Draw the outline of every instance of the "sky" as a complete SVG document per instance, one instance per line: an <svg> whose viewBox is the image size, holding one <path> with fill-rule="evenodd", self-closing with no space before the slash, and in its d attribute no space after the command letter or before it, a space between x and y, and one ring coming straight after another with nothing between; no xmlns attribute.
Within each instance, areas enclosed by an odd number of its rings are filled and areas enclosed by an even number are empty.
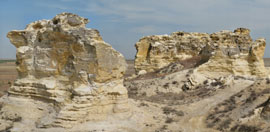
<svg viewBox="0 0 270 132"><path fill-rule="evenodd" d="M211 33L223 30L233 30L239 27L249 28L251 31L251 35L254 40L260 37L266 38L267 44L265 53L265 57L270 57L270 0L0 0L0 59L15 59L16 55L16 49L9 41L6 36L7 33L12 30L22 30L31 22L43 19L51 19L57 14L64 12L68 12L77 14L90 20L90 24L87 24L87 28L93 28L99 30L105 42L111 44L113 48L120 52L128 59L133 59L136 53L135 44L142 36L155 35L170 34L177 31L196 32L202 32Z"/></svg>

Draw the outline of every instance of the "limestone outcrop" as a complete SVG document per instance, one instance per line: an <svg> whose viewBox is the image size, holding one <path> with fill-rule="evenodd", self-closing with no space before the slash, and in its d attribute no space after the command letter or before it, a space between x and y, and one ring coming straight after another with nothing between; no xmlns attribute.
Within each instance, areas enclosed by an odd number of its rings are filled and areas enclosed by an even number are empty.
<svg viewBox="0 0 270 132"><path fill-rule="evenodd" d="M218 77L231 74L238 75L242 75L264 77L268 75L268 72L264 66L263 56L266 43L264 38L260 38L253 42L250 35L250 30L243 28L237 28L234 32L228 31L223 31L211 34L201 33L196 33L176 32L169 35L164 35L148 36L141 39L136 45L137 52L135 62L135 68L137 72L143 71L152 72L167 66L173 63L186 60L187 59L200 58L196 67L199 66L195 71L204 74L208 77Z"/></svg>
<svg viewBox="0 0 270 132"><path fill-rule="evenodd" d="M136 46L137 52L135 60L135 68L136 72L138 72L142 70L144 70L148 72L152 72L162 68L174 62L191 58L195 56L199 55L200 51L209 43L210 39L211 39L209 35L205 33L195 33L179 32L175 32L170 35L158 35L148 36L144 37L137 42L135 46Z"/></svg>
<svg viewBox="0 0 270 132"><path fill-rule="evenodd" d="M242 28L238 28L233 32L227 31L223 31L216 33L210 35L212 39L213 43L208 45L201 51L200 55L202 64L195 68L192 73L188 79L187 83L185 85L187 89L191 89L195 88L206 80L210 81L214 79L219 78L228 77L232 75L235 76L241 76L258 78L262 78L269 77L270 72L264 65L264 61L263 59L266 42L264 38L260 38L254 41L253 42L249 34L250 30Z"/></svg>
<svg viewBox="0 0 270 132"><path fill-rule="evenodd" d="M206 47L201 52L202 57L207 56L210 58L204 57L207 59L205 63L198 67L197 71L212 77L217 77L224 76L232 74L235 75L265 77L269 74L265 67L263 58L265 49L266 43L264 38L260 38L254 41L253 42L249 34L250 30L241 28L234 31L235 32L226 31L222 31L217 33L211 34L211 37L213 42Z"/></svg>
<svg viewBox="0 0 270 132"><path fill-rule="evenodd" d="M19 76L12 87L9 89L8 94L1 98L1 130L23 130L28 131L27 128L42 128L59 127L70 128L79 123L90 121L100 121L105 120L111 115L119 115L120 118L129 113L127 90L123 85L123 78L126 68L126 63L123 55L112 48L109 44L105 43L97 30L84 28L89 20L74 14L68 13L60 13L51 20L42 20L31 23L23 30L16 30L9 32L7 36L11 42L17 49L17 69Z"/></svg>
<svg viewBox="0 0 270 132"><path fill-rule="evenodd" d="M263 58L265 47L265 39L261 38L254 41L250 37L248 29L240 28L233 32L229 31L223 31L211 34L190 33L178 32L171 35L145 37L136 44L137 52L135 63L137 75L126 79L124 83L128 90L129 97L141 103L140 108L144 108L156 114L155 119L159 120L159 124L160 128L152 128L152 130L160 131L207 132L222 132L226 131L239 132L250 131L254 132L261 131L269 131L270 127L269 123L270 103L269 95L270 91L270 76L269 69L264 66ZM165 115L163 118L161 112Z"/></svg>

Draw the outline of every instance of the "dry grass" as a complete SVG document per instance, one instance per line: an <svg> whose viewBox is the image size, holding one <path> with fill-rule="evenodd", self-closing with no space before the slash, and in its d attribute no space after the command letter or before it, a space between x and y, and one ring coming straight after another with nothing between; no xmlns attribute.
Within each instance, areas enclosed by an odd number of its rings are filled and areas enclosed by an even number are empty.
<svg viewBox="0 0 270 132"><path fill-rule="evenodd" d="M0 60L0 64L3 63L11 62L15 62L17 60Z"/></svg>
<svg viewBox="0 0 270 132"><path fill-rule="evenodd" d="M17 77L17 75L16 66L14 60L12 63L12 61L10 62L6 62L0 63L0 96L4 94Z"/></svg>
<svg viewBox="0 0 270 132"><path fill-rule="evenodd" d="M264 58L265 65L266 67L270 67L270 58Z"/></svg>

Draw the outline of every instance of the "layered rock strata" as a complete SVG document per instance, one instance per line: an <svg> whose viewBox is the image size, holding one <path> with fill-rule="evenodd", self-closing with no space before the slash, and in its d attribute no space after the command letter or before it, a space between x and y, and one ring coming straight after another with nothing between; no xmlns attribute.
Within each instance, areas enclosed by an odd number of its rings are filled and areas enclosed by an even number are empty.
<svg viewBox="0 0 270 132"><path fill-rule="evenodd" d="M1 98L2 105L1 112L1 116L8 115L14 115L14 116L2 118L2 122L8 122L9 124L0 127L4 129L19 129L24 130L24 125L34 126L38 128L57 127L73 127L74 125L88 121L97 121L104 120L110 115L120 115L129 113L127 90L123 85L123 78L126 68L126 63L124 57L118 52L112 48L109 44L105 43L97 30L84 28L89 20L74 14L68 13L63 13L56 16L51 20L42 20L31 23L23 30L16 30L9 32L7 36L10 40L12 44L16 46L17 50L17 69L19 76L12 87L9 89L8 94Z"/></svg>
<svg viewBox="0 0 270 132"><path fill-rule="evenodd" d="M196 58L200 57L200 62L198 62L198 67L197 71L208 76L222 76L231 74L238 75L243 75L264 77L268 75L268 71L265 69L264 65L263 56L266 43L264 38L260 38L253 42L250 35L250 30L243 28L237 28L234 32L228 31L223 31L211 34L201 33L196 33L176 32L169 35L164 35L148 36L141 39L136 45L137 52L135 62L135 68L137 72L143 71L152 72L167 66L172 63L189 59Z"/></svg>

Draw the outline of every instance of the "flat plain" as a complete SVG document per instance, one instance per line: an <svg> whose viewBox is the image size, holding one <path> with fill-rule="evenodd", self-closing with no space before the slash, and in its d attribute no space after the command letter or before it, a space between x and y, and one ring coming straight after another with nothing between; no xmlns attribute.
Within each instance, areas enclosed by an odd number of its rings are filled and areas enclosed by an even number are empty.
<svg viewBox="0 0 270 132"><path fill-rule="evenodd" d="M0 60L0 96L2 96L8 89L13 83L15 79L16 79L18 75L16 69L16 65L14 60L6 61ZM134 64L134 60L127 60L128 67L126 72L125 77L128 77L135 73ZM270 58L264 58L265 64L266 67L270 67Z"/></svg>
<svg viewBox="0 0 270 132"><path fill-rule="evenodd" d="M0 96L3 95L6 90L7 90L17 77L17 75L16 66L14 61L12 62L3 62L3 60L1 64L0 62Z"/></svg>
<svg viewBox="0 0 270 132"><path fill-rule="evenodd" d="M264 58L265 65L266 67L270 67L270 58Z"/></svg>

